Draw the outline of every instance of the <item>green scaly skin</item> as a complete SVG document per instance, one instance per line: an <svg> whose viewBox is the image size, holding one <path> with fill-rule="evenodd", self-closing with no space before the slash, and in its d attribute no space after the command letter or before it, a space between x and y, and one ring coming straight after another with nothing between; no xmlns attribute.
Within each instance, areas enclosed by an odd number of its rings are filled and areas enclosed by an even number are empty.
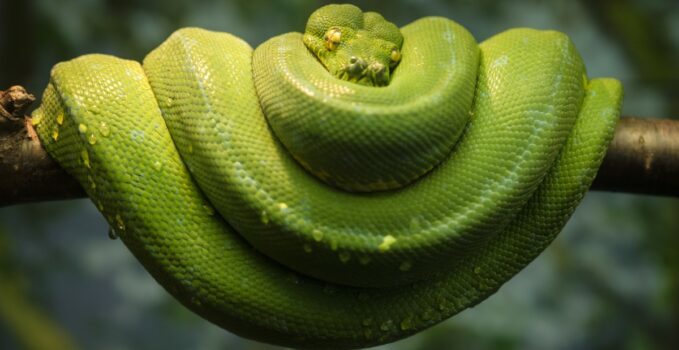
<svg viewBox="0 0 679 350"><path fill-rule="evenodd" d="M146 57L143 64L103 55L88 55L55 65L40 108L33 114L37 132L48 152L80 183L122 240L156 280L187 307L209 320L244 337L297 348L350 348L371 346L400 339L431 326L485 299L538 255L560 231L592 182L612 135L620 110L623 88L614 79L587 80L580 57L565 34L522 29L506 31L477 46L470 34L456 23L442 18L423 18L402 28L401 62L391 64L387 86L368 86L347 74L331 75L312 45L306 48L302 34L292 33L273 38L255 50L236 36L193 28L179 30ZM306 37L348 28L391 28L376 14L357 15L355 6L325 6L311 16ZM355 47L341 41L327 43L341 63L350 55L382 63L400 43L375 35ZM370 45L371 39L390 44Z"/></svg>

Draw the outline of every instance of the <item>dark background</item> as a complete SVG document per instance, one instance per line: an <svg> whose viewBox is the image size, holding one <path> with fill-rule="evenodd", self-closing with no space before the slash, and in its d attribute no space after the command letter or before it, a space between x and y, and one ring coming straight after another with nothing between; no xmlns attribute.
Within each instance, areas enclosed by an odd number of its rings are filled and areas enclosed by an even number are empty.
<svg viewBox="0 0 679 350"><path fill-rule="evenodd" d="M382 349L664 349L677 348L679 323L679 199L590 192L558 239L536 260L487 301L427 331ZM150 278L120 241L109 241L105 222L87 199L0 208L0 349L76 347L90 349L272 349L268 345L247 341L211 325L183 308ZM20 83L40 97L54 63L96 51L139 60L177 28L190 25L231 32L255 46L271 36L290 31L302 31L308 14L325 2L300 0L284 1L238 1L46 0L24 1L0 0L0 89ZM571 37L583 57L591 77L610 76L621 80L625 88L624 115L679 118L679 1L523 1L499 2L486 0L452 1L351 1L366 10L376 10L400 26L425 15L442 15L462 23L481 41L508 28L522 26L563 31Z"/></svg>

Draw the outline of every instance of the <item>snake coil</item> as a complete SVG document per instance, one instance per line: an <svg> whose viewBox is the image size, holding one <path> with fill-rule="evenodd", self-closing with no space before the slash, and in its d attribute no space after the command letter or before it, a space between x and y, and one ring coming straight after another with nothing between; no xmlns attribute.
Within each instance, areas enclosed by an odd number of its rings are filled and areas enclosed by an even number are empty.
<svg viewBox="0 0 679 350"><path fill-rule="evenodd" d="M255 50L236 36L193 28L180 29L139 63L103 55L87 55L56 65L33 121L46 150L78 180L117 234L155 279L188 308L222 327L249 338L294 347L352 348L387 343L421 331L485 299L538 255L562 228L590 185L611 138L620 110L623 89L615 79L588 80L580 58L569 38L559 32L512 29L477 45L471 34L451 20L435 17L422 18L400 29L373 12L363 13L353 5L331 5L318 9L309 19L306 34L290 33L270 39Z"/></svg>

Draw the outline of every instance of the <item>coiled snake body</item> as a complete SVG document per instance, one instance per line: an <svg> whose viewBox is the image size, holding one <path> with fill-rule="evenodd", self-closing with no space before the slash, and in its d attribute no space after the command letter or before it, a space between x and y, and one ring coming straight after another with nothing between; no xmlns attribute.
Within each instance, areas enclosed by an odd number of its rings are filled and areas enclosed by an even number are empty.
<svg viewBox="0 0 679 350"><path fill-rule="evenodd" d="M235 36L193 28L179 30L139 63L102 55L89 55L56 65L39 109L32 116L47 151L71 174L77 178L114 230L155 279L186 306L212 322L245 337L288 346L345 348L374 345L399 339L433 325L486 298L538 255L561 229L589 187L604 154L620 112L622 89L613 79L588 80L581 60L569 39L561 33L519 29L504 32L477 46L471 34L447 18L423 18L399 30L380 16L349 5L327 5L311 15L305 36L294 32L270 39L255 50Z"/></svg>

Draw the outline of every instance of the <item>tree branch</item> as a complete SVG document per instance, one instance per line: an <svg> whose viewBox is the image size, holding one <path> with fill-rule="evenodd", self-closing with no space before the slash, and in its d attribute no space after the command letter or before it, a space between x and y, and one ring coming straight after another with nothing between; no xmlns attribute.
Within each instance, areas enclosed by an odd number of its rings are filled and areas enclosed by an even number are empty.
<svg viewBox="0 0 679 350"><path fill-rule="evenodd" d="M614 137L592 186L591 190L599 190L670 196L679 196L679 121L666 119L651 119L627 117L623 117L617 125Z"/></svg>
<svg viewBox="0 0 679 350"><path fill-rule="evenodd" d="M57 165L47 154L36 135L29 116L24 114L35 98L22 87L16 86L0 92L0 207L23 203L78 198L85 197L85 193L77 182ZM663 119L650 119L623 117L617 127L614 137L591 189L596 190L671 196L679 196L679 125L679 121Z"/></svg>
<svg viewBox="0 0 679 350"><path fill-rule="evenodd" d="M33 128L30 118L24 114L35 98L22 87L14 86L0 93L0 206L42 201L84 197L84 192L78 183L64 171L48 155L42 146Z"/></svg>

